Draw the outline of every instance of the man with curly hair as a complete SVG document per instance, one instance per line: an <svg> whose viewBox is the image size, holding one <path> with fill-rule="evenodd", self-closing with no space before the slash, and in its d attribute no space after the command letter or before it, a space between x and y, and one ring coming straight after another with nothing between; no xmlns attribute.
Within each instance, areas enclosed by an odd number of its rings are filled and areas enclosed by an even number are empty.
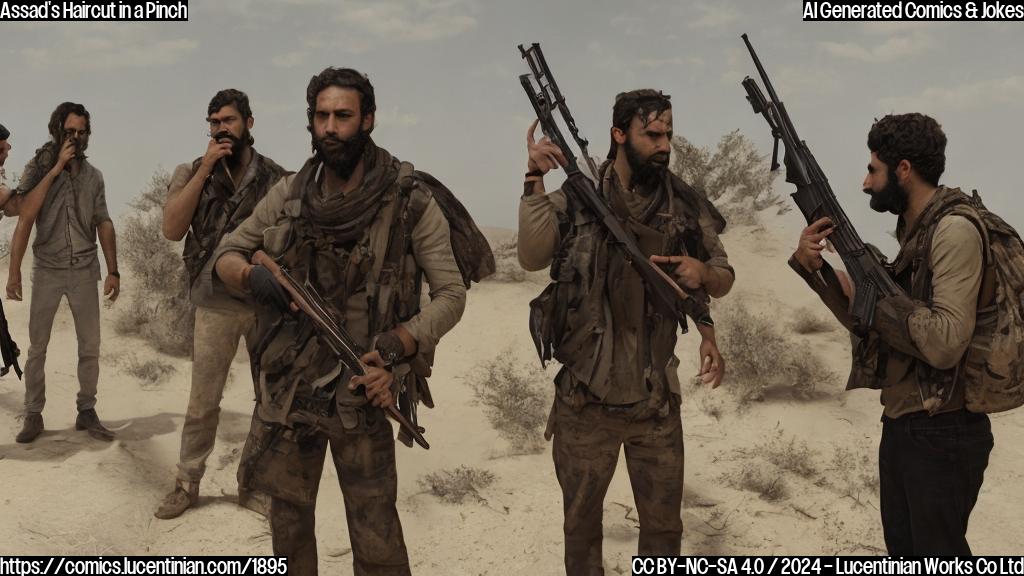
<svg viewBox="0 0 1024 576"><path fill-rule="evenodd" d="M870 332L855 346L854 367L848 387L880 387L883 409L879 464L881 519L889 555L969 555L971 551L966 538L968 519L977 499L993 442L988 415L965 409L965 386L960 368L978 320L980 304L990 301L991 295L982 294L985 259L981 223L961 210L968 198L959 190L938 184L945 167L946 136L934 118L918 113L886 116L872 125L867 142L871 154L863 186L873 210L898 215L896 235L902 249L889 270L907 294L885 298L878 302ZM821 258L825 242L833 229L825 217L805 228L789 264L816 289L840 321L849 326L848 303L854 288L845 273L833 269Z"/></svg>
<svg viewBox="0 0 1024 576"><path fill-rule="evenodd" d="M21 266L33 224L37 227L33 249L32 291L29 324L30 345L25 370L25 417L22 429L15 440L20 443L32 442L43 430L42 412L45 402L45 379L44 366L54 318L61 300L66 297L74 319L78 345L78 377L80 388L77 398L78 415L74 426L100 440L111 441L114 434L100 423L95 408L99 369L100 325L97 283L101 279L96 240L98 236L108 271L104 283L104 295L114 302L119 294L120 278L117 265L115 230L106 206L103 176L90 162L85 154L91 133L90 114L83 105L65 101L53 111L48 126L51 140L42 146L25 167L13 203L19 219L12 238L7 295L10 300L22 300Z"/></svg>
<svg viewBox="0 0 1024 576"><path fill-rule="evenodd" d="M289 574L316 575L318 566L315 527L316 499L328 446L343 494L355 575L410 575L409 561L398 513L394 431L382 408L396 403L413 418L417 396L429 401L426 380L437 343L462 317L467 291L452 245L449 223L440 206L441 183L377 146L372 137L376 107L373 86L365 75L348 68L328 68L312 78L307 88L308 122L314 154L295 175L285 176L271 189L249 217L223 239L214 257L216 276L234 291L250 296L259 304L256 335L249 349L258 390L256 414L242 459L243 483L271 496L270 521L274 554L289 557ZM352 377L318 334L307 316L296 315L281 268L321 295L329 312L367 353L361 359L368 367L365 376ZM421 306L422 280L428 281L430 301Z"/></svg>

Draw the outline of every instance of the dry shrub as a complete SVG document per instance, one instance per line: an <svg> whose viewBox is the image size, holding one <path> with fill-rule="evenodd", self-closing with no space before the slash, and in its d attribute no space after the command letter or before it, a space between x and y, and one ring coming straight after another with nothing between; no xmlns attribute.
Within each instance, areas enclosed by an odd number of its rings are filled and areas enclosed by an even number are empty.
<svg viewBox="0 0 1024 576"><path fill-rule="evenodd" d="M517 237L513 237L510 241L495 244L492 250L495 260L496 267L494 274L484 279L490 281L511 283L524 281L526 277L526 272L519 264L517 252Z"/></svg>
<svg viewBox="0 0 1024 576"><path fill-rule="evenodd" d="M482 406L490 424L517 452L539 452L543 445L543 433L551 403L551 386L544 371L531 364L522 362L511 349L505 349L492 359L476 367L473 387L475 394L474 403Z"/></svg>
<svg viewBox="0 0 1024 576"><path fill-rule="evenodd" d="M879 491L879 480L876 458L872 445L867 441L861 441L852 446L835 444L834 451L829 468L830 476L830 483L838 493L845 497L849 497L860 504L864 498L871 496L877 496Z"/></svg>
<svg viewBox="0 0 1024 576"><path fill-rule="evenodd" d="M791 436L788 440L784 437L783 430L778 429L775 434L755 447L755 452L782 470L793 472L802 478L808 478L818 473L818 468L815 462L816 452L810 448L806 442L802 440L798 441L795 436Z"/></svg>
<svg viewBox="0 0 1024 576"><path fill-rule="evenodd" d="M167 378L176 371L173 365L160 359L140 360L136 354L130 353L124 357L121 363L122 370L128 374L140 380L142 388L155 388Z"/></svg>
<svg viewBox="0 0 1024 576"><path fill-rule="evenodd" d="M808 308L801 308L795 311L792 326L793 331L798 334L804 335L825 333L830 332L835 330L835 323L819 315Z"/></svg>
<svg viewBox="0 0 1024 576"><path fill-rule="evenodd" d="M494 474L486 470L463 465L453 470L444 470L428 474L419 478L418 483L425 490L447 503L456 504L461 504L467 496L472 496L478 501L485 501L479 491L491 485L495 479Z"/></svg>
<svg viewBox="0 0 1024 576"><path fill-rule="evenodd" d="M177 356L187 356L191 353L194 323L194 311L188 297L187 274L182 260L180 243L167 240L162 233L162 209L170 176L166 171L157 170L149 185L130 205L133 210L123 218L119 240L119 255L130 273L126 280L129 296L128 310L123 310L115 322L115 329L119 334L139 336L161 352Z"/></svg>
<svg viewBox="0 0 1024 576"><path fill-rule="evenodd" d="M745 407L749 402L763 400L769 388L787 388L798 399L808 399L812 397L818 383L833 381L838 376L826 367L818 356L800 344L787 338L776 322L761 314L753 313L739 300L716 307L716 324L720 348L727 363L729 387L735 394L740 405Z"/></svg>
<svg viewBox="0 0 1024 576"><path fill-rule="evenodd" d="M737 488L757 493L762 499L773 502L789 498L789 489L783 474L775 467L771 465L763 465L755 461L749 461L744 463L737 473L726 478L728 482Z"/></svg>

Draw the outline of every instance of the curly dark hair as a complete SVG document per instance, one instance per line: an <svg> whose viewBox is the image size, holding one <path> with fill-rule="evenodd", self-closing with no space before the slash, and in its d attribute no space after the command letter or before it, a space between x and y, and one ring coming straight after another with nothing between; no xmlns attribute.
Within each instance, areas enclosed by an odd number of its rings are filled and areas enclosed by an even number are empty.
<svg viewBox="0 0 1024 576"><path fill-rule="evenodd" d="M613 110L612 127L627 132L633 118L639 116L646 127L652 113L659 114L672 108L670 96L658 90L650 89L640 89L621 93L616 96ZM607 158L611 159L615 157L617 147L613 138Z"/></svg>
<svg viewBox="0 0 1024 576"><path fill-rule="evenodd" d="M48 125L48 130L54 142L60 142L63 134L65 121L70 114L74 114L84 117L86 121L86 132L91 135L91 125L90 114L83 105L70 102L63 102L52 112Z"/></svg>
<svg viewBox="0 0 1024 576"><path fill-rule="evenodd" d="M917 113L895 115L890 114L874 122L869 132L867 142L870 151L875 153L888 167L893 173L900 161L907 160L915 171L932 186L938 186L939 180L945 169L945 150L947 138L938 122L929 116Z"/></svg>
<svg viewBox="0 0 1024 576"><path fill-rule="evenodd" d="M8 129L1 124L0 125L0 141L6 140L10 137L10 133Z"/></svg>
<svg viewBox="0 0 1024 576"><path fill-rule="evenodd" d="M208 116L215 113L225 106L231 105L237 109L243 120L248 120L252 115L248 97L244 92L234 89L225 89L216 93L208 105Z"/></svg>
<svg viewBox="0 0 1024 576"><path fill-rule="evenodd" d="M307 128L312 134L313 130L312 124L313 116L316 110L316 100L320 92L331 86L356 90L360 95L360 113L363 118L376 111L376 106L374 89L367 76L359 71L349 68L342 68L328 67L318 74L312 77L307 87L306 97L307 101L307 114L308 124ZM372 125L368 132L374 130Z"/></svg>

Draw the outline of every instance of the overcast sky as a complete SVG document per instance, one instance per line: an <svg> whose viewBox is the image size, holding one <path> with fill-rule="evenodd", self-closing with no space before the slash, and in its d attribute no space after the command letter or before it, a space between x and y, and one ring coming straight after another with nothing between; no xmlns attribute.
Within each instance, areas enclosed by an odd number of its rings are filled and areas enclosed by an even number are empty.
<svg viewBox="0 0 1024 576"><path fill-rule="evenodd" d="M624 90L652 86L673 95L675 131L700 145L713 145L723 133L739 128L767 152L771 142L765 122L751 113L739 81L755 71L738 36L748 32L803 138L808 141L845 207L866 238L883 241L894 219L870 212L860 186L868 156L864 140L872 119L890 112L920 111L937 117L948 135L946 184L979 189L990 205L1018 227L1024 227L1024 214L1014 196L1024 190L1020 176L1024 74L1014 62L1024 50L1023 23L803 23L800 2L608 0L562 2L457 0L192 0L187 23L2 23L0 49L4 59L0 119L13 133L8 170L19 170L45 138L48 115L61 100L83 102L92 113L91 161L105 174L108 203L116 216L145 185L157 166L168 169L203 154L207 141L206 106L215 91L232 86L250 94L257 149L293 170L308 156L304 93L309 77L329 65L354 67L368 73L376 88L379 111L375 140L394 154L437 176L458 194L482 225L513 227L525 164L524 137L532 112L516 76L527 71L515 45L539 41L594 154L606 152L613 96ZM779 192L792 191L780 177Z"/></svg>

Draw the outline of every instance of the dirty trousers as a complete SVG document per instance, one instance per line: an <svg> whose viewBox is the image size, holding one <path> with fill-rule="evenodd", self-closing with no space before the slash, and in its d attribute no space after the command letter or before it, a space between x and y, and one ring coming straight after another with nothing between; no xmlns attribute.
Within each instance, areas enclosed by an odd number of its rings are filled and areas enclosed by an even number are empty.
<svg viewBox="0 0 1024 576"><path fill-rule="evenodd" d="M561 401L556 401L553 456L556 473L563 495L566 574L572 576L599 576L604 574L602 556L602 516L604 499L618 461L620 447L624 445L627 468L640 522L638 555L678 556L681 550L682 530L681 510L683 486L683 449L682 426L679 409L673 401L667 415L632 421L625 412L596 404L585 405L578 413Z"/></svg>
<svg viewBox="0 0 1024 576"><path fill-rule="evenodd" d="M258 462L263 470L258 476L262 478L254 487L272 495L270 519L274 554L289 556L289 574L301 576L317 575L318 562L315 529L315 502L328 443L342 492L352 551L354 576L406 576L411 575L407 551L397 510L397 476L393 430L383 411L375 408L359 409L359 423L354 429L344 429L338 416L334 414L329 434L318 433L297 442L278 442ZM288 494L301 494L298 499Z"/></svg>
<svg viewBox="0 0 1024 576"><path fill-rule="evenodd" d="M204 475L206 462L214 448L220 413L220 404L231 365L237 351L239 340L243 335L248 343L255 326L255 315L250 312L239 312L201 306L195 308L195 320L193 354L190 396L183 426L178 467L178 478L183 484L200 481ZM250 381L248 369L245 380Z"/></svg>

